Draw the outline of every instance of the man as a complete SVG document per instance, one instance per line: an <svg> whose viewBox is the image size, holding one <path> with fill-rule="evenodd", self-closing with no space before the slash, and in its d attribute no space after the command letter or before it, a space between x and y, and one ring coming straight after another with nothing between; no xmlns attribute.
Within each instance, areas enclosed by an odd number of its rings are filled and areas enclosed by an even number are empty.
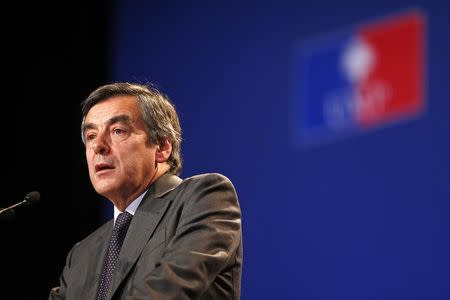
<svg viewBox="0 0 450 300"><path fill-rule="evenodd" d="M91 182L96 191L114 204L114 219L108 222L73 247L69 253L60 280L60 286L50 290L49 299L85 300L97 299L240 299L240 290L242 258L241 214L235 189L230 181L222 175L214 173L197 175L183 180L178 177L182 165L180 151L181 131L177 113L167 96L151 86L126 83L115 83L100 87L91 93L83 103L82 139L85 145L87 163Z"/></svg>

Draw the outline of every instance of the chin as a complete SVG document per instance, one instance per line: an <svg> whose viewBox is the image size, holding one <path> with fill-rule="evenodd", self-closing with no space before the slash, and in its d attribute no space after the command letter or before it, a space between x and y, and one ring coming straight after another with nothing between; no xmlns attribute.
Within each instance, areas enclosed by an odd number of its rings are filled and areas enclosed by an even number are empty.
<svg viewBox="0 0 450 300"><path fill-rule="evenodd" d="M108 198L108 195L112 194L116 189L114 182L102 180L98 181L100 182L95 182L93 185L96 192L101 195Z"/></svg>

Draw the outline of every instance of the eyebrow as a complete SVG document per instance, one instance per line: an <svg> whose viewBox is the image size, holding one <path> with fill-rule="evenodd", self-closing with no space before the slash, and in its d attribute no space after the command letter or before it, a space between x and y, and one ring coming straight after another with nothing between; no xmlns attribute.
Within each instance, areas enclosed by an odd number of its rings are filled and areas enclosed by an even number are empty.
<svg viewBox="0 0 450 300"><path fill-rule="evenodd" d="M117 115L110 118L106 123L107 126L110 126L114 124L119 123L131 124L131 117L125 114L119 114L121 115ZM88 130L92 129L96 129L97 127L98 126L93 123L84 123L82 129L83 135Z"/></svg>

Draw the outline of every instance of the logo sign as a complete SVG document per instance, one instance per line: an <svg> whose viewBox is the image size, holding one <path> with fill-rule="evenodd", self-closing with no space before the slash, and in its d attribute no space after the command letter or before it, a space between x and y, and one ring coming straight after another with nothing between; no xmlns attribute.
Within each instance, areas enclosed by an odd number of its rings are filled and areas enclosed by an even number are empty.
<svg viewBox="0 0 450 300"><path fill-rule="evenodd" d="M410 11L343 31L303 41L295 49L295 75L294 90L295 108L294 125L296 134L302 144L311 144L366 131L370 129L417 117L424 111L425 67L424 54L425 42L425 19L421 11Z"/></svg>

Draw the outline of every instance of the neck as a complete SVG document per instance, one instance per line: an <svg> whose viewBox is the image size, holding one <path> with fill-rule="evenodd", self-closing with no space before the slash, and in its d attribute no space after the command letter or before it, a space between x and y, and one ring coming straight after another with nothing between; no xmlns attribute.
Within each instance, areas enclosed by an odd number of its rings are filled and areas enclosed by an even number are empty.
<svg viewBox="0 0 450 300"><path fill-rule="evenodd" d="M130 195L122 196L121 199L113 200L111 200L116 207L121 211L123 212L128 206L134 200L147 189L160 177L164 174L169 171L170 167L168 164L164 163L158 163L155 169L155 171L153 175L146 185L143 185L137 190Z"/></svg>
<svg viewBox="0 0 450 300"><path fill-rule="evenodd" d="M147 184L147 188L160 177L169 171L170 167L167 163L158 163L156 167L155 172L148 185Z"/></svg>

